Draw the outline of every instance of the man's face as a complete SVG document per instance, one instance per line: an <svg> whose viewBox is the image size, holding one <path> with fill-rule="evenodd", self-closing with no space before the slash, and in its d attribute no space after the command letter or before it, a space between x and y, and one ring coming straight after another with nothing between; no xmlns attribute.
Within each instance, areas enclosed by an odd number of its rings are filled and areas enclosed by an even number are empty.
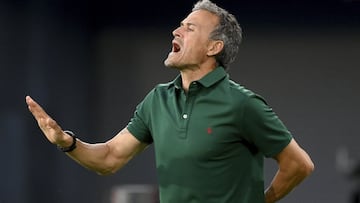
<svg viewBox="0 0 360 203"><path fill-rule="evenodd" d="M203 10L198 10L191 13L182 21L180 26L173 31L174 40L172 42L172 49L164 63L168 67L176 68L182 70L188 68L192 69L200 67L205 61L210 59L210 56L208 56L208 51L210 44L211 40L209 38L210 33L212 32L217 25L219 20L217 16L207 11Z"/></svg>

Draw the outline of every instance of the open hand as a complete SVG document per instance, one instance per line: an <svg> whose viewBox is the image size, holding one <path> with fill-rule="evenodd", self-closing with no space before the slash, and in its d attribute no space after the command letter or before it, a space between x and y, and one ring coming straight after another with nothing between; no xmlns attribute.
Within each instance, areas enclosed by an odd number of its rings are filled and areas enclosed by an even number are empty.
<svg viewBox="0 0 360 203"><path fill-rule="evenodd" d="M57 123L56 121L52 119L38 103L33 100L30 96L26 96L26 102L28 106L28 108L36 120L40 128L49 141L54 144L61 146L65 146L68 145L69 135L65 134L61 128Z"/></svg>

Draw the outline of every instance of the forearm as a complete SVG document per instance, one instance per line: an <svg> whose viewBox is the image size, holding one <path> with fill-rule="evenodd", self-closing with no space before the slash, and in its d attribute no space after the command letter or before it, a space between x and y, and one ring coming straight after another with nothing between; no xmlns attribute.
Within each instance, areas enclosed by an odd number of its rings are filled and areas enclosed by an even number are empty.
<svg viewBox="0 0 360 203"><path fill-rule="evenodd" d="M139 142L127 129L124 129L114 137L105 143L91 144L82 141L78 139L76 141L76 147L73 151L66 153L66 154L84 167L96 172L101 175L106 175L114 173L125 165L131 159L136 155L145 149L148 144ZM70 141L66 139L67 146L70 146Z"/></svg>
<svg viewBox="0 0 360 203"><path fill-rule="evenodd" d="M76 149L71 152L66 153L68 156L84 167L97 173L101 175L105 175L113 173L124 164L119 164L119 160L112 160L110 154L110 150L107 143L90 144L77 139L76 144ZM117 165L114 164L117 163Z"/></svg>
<svg viewBox="0 0 360 203"><path fill-rule="evenodd" d="M266 203L273 203L281 199L294 189L294 188L306 178L306 173L294 173L296 172L291 173L287 172L289 171L283 172L280 169L276 174L271 183L269 187L266 189L265 194Z"/></svg>

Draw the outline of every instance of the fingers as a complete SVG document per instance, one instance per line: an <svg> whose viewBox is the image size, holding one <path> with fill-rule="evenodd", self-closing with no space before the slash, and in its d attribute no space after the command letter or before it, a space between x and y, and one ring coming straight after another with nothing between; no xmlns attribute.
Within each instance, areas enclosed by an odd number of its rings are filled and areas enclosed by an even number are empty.
<svg viewBox="0 0 360 203"><path fill-rule="evenodd" d="M49 140L50 142L55 143L57 142L60 133L61 134L62 134L62 130L55 120L52 119L38 103L29 96L26 96L26 102L30 111L36 120L40 128Z"/></svg>
<svg viewBox="0 0 360 203"><path fill-rule="evenodd" d="M41 118L45 119L49 116L39 104L33 100L30 96L26 96L26 102L28 106L28 108L35 118L35 119L39 121Z"/></svg>
<svg viewBox="0 0 360 203"><path fill-rule="evenodd" d="M26 102L30 111L33 115L37 121L40 128L44 130L49 129L59 130L60 129L58 125L55 120L52 119L38 103L33 100L30 96L26 96Z"/></svg>

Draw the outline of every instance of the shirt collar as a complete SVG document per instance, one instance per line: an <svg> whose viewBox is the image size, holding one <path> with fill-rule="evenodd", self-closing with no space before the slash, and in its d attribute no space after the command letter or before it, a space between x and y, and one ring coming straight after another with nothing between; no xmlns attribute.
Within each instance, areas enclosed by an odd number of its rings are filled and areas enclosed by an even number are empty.
<svg viewBox="0 0 360 203"><path fill-rule="evenodd" d="M219 66L199 80L198 82L205 87L209 87L216 83L220 80L227 76L227 73L223 67Z"/></svg>
<svg viewBox="0 0 360 203"><path fill-rule="evenodd" d="M205 87L209 87L225 77L226 76L228 75L224 68L220 66L219 66L199 80L197 82L204 86ZM182 82L181 75L179 75L170 83L173 84L168 87L174 85L176 89L182 89Z"/></svg>

